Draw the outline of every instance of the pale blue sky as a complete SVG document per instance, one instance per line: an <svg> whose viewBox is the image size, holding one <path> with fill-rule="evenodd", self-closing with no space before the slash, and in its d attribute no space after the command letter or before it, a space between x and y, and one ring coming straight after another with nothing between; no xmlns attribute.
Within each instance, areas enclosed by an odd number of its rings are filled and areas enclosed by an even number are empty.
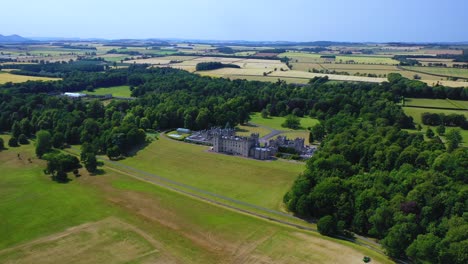
<svg viewBox="0 0 468 264"><path fill-rule="evenodd" d="M130 1L114 0L17 0L13 1L2 1L0 7L0 35L17 34L28 37L70 37L93 38L173 38L235 40L274 40L307 41L325 40L340 41L415 41L419 42L442 41L468 41L468 1L462 0L322 0L235 0L178 0L166 1L134 0Z"/></svg>

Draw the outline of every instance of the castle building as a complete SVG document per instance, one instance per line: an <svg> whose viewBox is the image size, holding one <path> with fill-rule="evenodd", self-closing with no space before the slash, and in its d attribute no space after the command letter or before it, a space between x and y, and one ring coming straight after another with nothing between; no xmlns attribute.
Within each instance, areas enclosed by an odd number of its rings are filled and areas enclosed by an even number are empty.
<svg viewBox="0 0 468 264"><path fill-rule="evenodd" d="M265 146L260 146L259 133L254 133L247 137L237 136L235 130L230 128L213 128L211 129L199 131L186 138L186 141L199 144L211 145L214 152L223 153L262 160L270 159L273 156L282 148L293 148L297 153L307 157L311 156L314 150L316 150L304 145L304 138L298 138L291 140L288 139L284 136L279 136L275 139L271 139Z"/></svg>
<svg viewBox="0 0 468 264"><path fill-rule="evenodd" d="M266 149L260 148L259 139L259 134L253 134L249 137L242 137L231 135L227 136L220 134L215 134L212 141L213 145L213 151L222 153L226 153L246 157L253 157L259 159L266 159L266 153L261 155L261 151L266 152Z"/></svg>

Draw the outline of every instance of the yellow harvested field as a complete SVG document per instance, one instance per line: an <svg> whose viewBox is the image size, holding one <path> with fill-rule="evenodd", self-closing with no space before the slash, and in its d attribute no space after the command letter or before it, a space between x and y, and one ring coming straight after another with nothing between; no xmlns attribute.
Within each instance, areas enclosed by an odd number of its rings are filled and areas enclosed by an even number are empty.
<svg viewBox="0 0 468 264"><path fill-rule="evenodd" d="M451 87L459 88L468 87L468 82L464 81L455 81L437 80L426 80L422 79L421 81L425 82L426 83L431 86L435 86L437 83L437 82L441 85ZM418 75L420 75L419 73Z"/></svg>
<svg viewBox="0 0 468 264"><path fill-rule="evenodd" d="M29 81L52 81L61 80L60 78L56 78L40 77L33 76L17 75L5 72L0 72L0 84L3 84L8 82L19 83Z"/></svg>
<svg viewBox="0 0 468 264"><path fill-rule="evenodd" d="M240 61L244 60L243 59L237 58L216 57L198 57L200 58L193 59L193 61L200 62L215 62L228 63L232 63Z"/></svg>
<svg viewBox="0 0 468 264"><path fill-rule="evenodd" d="M253 69L233 68L222 68L220 69L212 70L208 71L196 72L205 75L214 75L218 76L229 75L234 75L255 76L262 76L265 71L265 69Z"/></svg>
<svg viewBox="0 0 468 264"><path fill-rule="evenodd" d="M247 59L239 61L233 64L239 65L241 68L252 69L260 69L273 70L276 68L278 71L280 68L287 69L288 69L287 65L283 63L279 60L271 60L251 59Z"/></svg>

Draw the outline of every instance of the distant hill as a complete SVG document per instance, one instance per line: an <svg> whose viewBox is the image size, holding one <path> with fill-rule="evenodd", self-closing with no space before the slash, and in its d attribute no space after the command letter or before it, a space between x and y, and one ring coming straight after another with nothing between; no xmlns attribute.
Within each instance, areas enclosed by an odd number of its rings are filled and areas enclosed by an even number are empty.
<svg viewBox="0 0 468 264"><path fill-rule="evenodd" d="M26 42L30 42L31 40L20 36L18 35L13 35L5 36L0 34L0 43L11 43Z"/></svg>

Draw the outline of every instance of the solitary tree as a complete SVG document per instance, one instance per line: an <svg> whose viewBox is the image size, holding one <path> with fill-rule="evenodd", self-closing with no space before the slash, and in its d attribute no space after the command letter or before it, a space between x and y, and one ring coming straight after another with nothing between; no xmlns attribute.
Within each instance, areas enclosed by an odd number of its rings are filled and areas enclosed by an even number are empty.
<svg viewBox="0 0 468 264"><path fill-rule="evenodd" d="M11 137L8 142L8 145L11 147L17 147L18 145L18 141L16 137Z"/></svg>
<svg viewBox="0 0 468 264"><path fill-rule="evenodd" d="M286 118L286 119L281 126L284 127L294 129L298 129L300 126L300 120L297 116L293 115L288 115Z"/></svg>
<svg viewBox="0 0 468 264"><path fill-rule="evenodd" d="M265 109L264 108L261 112L262 119L263 118L268 118L268 111Z"/></svg>
<svg viewBox="0 0 468 264"><path fill-rule="evenodd" d="M320 218L317 224L317 228L320 234L330 236L336 234L337 230L337 225L336 221L334 217L330 215L327 215L321 218Z"/></svg>
<svg viewBox="0 0 468 264"><path fill-rule="evenodd" d="M97 171L97 167L98 163L96 157L94 153L86 153L85 155L85 159L83 160L85 167L89 173L90 172L93 173Z"/></svg>
<svg viewBox="0 0 468 264"><path fill-rule="evenodd" d="M444 125L442 124L440 125L436 128L436 131L439 136L440 135L444 135L446 130Z"/></svg>
<svg viewBox="0 0 468 264"><path fill-rule="evenodd" d="M27 138L24 134L21 134L18 138L18 142L23 145L28 144L29 144L29 142Z"/></svg>
<svg viewBox="0 0 468 264"><path fill-rule="evenodd" d="M433 138L435 134L434 133L432 129L430 128L429 127L426 131L426 136L429 138Z"/></svg>
<svg viewBox="0 0 468 264"><path fill-rule="evenodd" d="M36 133L36 147L35 151L37 156L40 158L47 152L50 151L50 150L52 146L51 134L47 131L43 130L41 130Z"/></svg>
<svg viewBox="0 0 468 264"><path fill-rule="evenodd" d="M459 129L451 129L446 135L447 142L448 146L448 151L450 152L459 147L459 146L462 141L462 139L461 134Z"/></svg>

